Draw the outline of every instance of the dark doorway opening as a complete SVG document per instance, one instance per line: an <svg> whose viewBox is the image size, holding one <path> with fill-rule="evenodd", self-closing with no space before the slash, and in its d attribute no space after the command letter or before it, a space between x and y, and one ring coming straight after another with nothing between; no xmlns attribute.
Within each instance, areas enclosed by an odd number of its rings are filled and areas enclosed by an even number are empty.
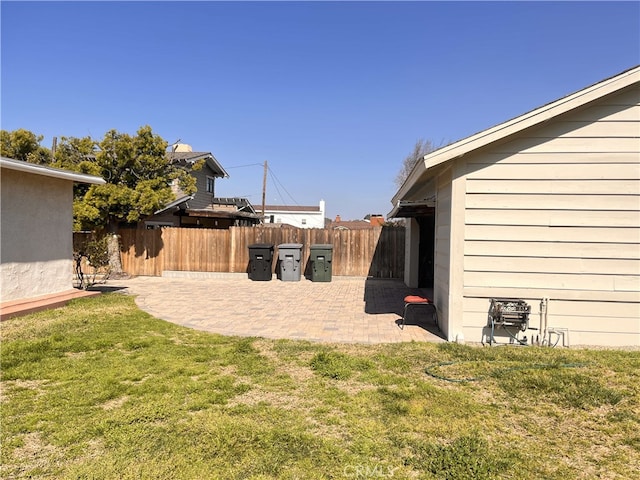
<svg viewBox="0 0 640 480"><path fill-rule="evenodd" d="M434 269L435 247L435 215L416 217L419 227L420 234L419 251L418 284L419 288L434 288Z"/></svg>

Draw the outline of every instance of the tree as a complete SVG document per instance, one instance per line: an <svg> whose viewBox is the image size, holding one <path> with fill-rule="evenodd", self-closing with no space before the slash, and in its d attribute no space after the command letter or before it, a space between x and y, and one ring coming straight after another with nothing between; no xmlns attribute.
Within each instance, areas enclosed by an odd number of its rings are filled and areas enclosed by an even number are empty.
<svg viewBox="0 0 640 480"><path fill-rule="evenodd" d="M153 132L150 126L140 127L135 136L113 130L108 131L100 142L96 142L89 137L81 138L63 137L60 145L56 150L54 166L100 176L108 183L101 185L77 186L74 192L74 229L109 232L111 240L109 246L111 271L116 274L122 272L116 234L119 226L136 222L158 210L176 198L172 186L175 182L186 195L195 192L195 179L186 171L172 164L166 155L167 142Z"/></svg>
<svg viewBox="0 0 640 480"><path fill-rule="evenodd" d="M187 195L196 191L195 178L185 170L172 164L166 154L168 144L148 126L139 128L135 136L113 130L108 131L100 142L88 137L61 137L53 158L49 149L39 146L43 138L23 129L11 132L0 130L0 151L3 156L102 177L107 183L102 185L75 184L74 189L74 230L90 230L110 233L113 241L119 225L134 223L151 214L175 199L173 185L178 186ZM113 273L120 273L118 244L110 243L111 266ZM193 168L202 167L203 162Z"/></svg>
<svg viewBox="0 0 640 480"><path fill-rule="evenodd" d="M54 166L100 176L108 182L103 185L92 185L87 188L76 190L74 202L74 228L79 229L91 230L100 229L115 233L121 224L134 223L157 210L176 198L172 188L172 183L177 182L183 192L190 194L195 191L195 179L184 170L171 164L166 155L167 142L153 132L150 126L140 128L135 136L113 130L108 131L99 143L88 137L82 138L64 137L56 151Z"/></svg>
<svg viewBox="0 0 640 480"><path fill-rule="evenodd" d="M5 130L0 130L0 154L5 157L17 160L20 160L38 164L47 164L51 162L51 152L40 144L44 137L41 135L36 135L30 131L23 129L18 129L10 132Z"/></svg>
<svg viewBox="0 0 640 480"><path fill-rule="evenodd" d="M442 147L444 145L437 146L430 140L418 139L415 144L412 152L404 159L401 167L394 181L395 184L398 189L402 186L419 160L426 155Z"/></svg>

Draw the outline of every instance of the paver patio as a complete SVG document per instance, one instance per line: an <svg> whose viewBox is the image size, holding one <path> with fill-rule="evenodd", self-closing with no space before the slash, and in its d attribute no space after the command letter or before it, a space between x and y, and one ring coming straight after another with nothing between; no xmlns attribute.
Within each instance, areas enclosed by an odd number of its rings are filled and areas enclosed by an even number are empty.
<svg viewBox="0 0 640 480"><path fill-rule="evenodd" d="M158 318L194 329L233 336L251 336L278 339L293 339L332 343L387 343L411 341L444 342L428 311L413 311L403 330L399 326L404 305L403 298L410 294L431 295L431 290L407 288L401 280L334 276L331 282L313 282L303 278L299 281L252 281L244 274L191 274L184 272L174 277L138 277L125 280L111 280L108 285L123 288L123 292L135 296L135 301L141 309Z"/></svg>

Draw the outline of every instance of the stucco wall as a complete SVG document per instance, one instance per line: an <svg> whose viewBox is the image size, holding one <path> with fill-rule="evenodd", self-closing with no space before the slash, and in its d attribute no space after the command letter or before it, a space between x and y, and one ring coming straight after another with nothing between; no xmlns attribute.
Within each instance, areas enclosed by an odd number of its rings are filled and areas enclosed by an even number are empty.
<svg viewBox="0 0 640 480"><path fill-rule="evenodd" d="M1 170L1 193L0 214L2 221L0 232L0 272L2 301L14 300L65 291L72 288L72 181L6 169Z"/></svg>

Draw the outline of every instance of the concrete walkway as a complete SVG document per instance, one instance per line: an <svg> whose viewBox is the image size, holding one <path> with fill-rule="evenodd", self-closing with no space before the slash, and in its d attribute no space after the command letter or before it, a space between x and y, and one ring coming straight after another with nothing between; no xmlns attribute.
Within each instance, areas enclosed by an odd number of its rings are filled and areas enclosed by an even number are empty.
<svg viewBox="0 0 640 480"><path fill-rule="evenodd" d="M293 339L332 343L362 343L366 344L417 341L443 342L441 334L427 309L415 309L402 330L399 326L404 305L403 298L410 294L431 295L429 290L407 288L401 280L371 279L359 277L333 277L331 282L313 282L304 278L299 281L252 281L244 274L202 274L182 272L168 277L140 277L124 280L112 280L107 283L111 289L123 287L123 292L135 296L135 301L141 309L158 318L190 328L232 336L251 336L278 339Z"/></svg>

